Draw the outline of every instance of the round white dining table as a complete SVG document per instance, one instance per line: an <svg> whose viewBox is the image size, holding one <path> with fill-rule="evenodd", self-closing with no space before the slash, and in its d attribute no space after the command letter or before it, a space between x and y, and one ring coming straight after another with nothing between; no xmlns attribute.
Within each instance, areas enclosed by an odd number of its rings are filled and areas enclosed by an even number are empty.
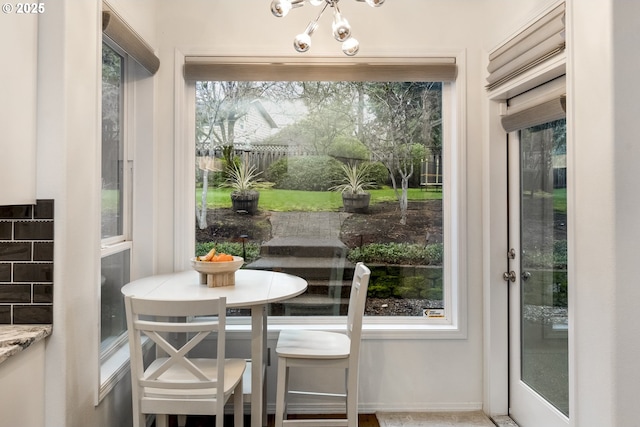
<svg viewBox="0 0 640 427"><path fill-rule="evenodd" d="M266 364L267 342L267 319L266 304L281 301L303 294L307 287L307 280L285 273L262 270L240 269L235 274L235 284L230 286L212 287L200 283L200 274L193 270L151 276L132 281L121 288L123 295L174 301L218 297L225 297L228 308L251 308L251 391L249 396L251 404L251 427L266 426L266 390L264 373Z"/></svg>

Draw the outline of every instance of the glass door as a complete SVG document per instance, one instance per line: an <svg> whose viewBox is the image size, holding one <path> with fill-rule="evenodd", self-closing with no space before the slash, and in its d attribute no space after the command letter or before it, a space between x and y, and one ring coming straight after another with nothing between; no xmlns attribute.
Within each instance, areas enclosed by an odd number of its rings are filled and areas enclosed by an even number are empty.
<svg viewBox="0 0 640 427"><path fill-rule="evenodd" d="M521 427L536 426L554 427L568 425L569 403L568 371L567 256L566 121L562 119L510 133L509 152L509 222L511 252L510 261L511 280L510 287L510 415Z"/></svg>

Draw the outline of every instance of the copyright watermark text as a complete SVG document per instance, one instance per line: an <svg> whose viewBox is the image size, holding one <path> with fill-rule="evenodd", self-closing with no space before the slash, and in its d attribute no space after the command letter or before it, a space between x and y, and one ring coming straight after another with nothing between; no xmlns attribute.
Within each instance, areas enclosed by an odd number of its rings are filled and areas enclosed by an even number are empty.
<svg viewBox="0 0 640 427"><path fill-rule="evenodd" d="M1 7L3 13L8 14L41 14L45 12L45 3L3 3Z"/></svg>

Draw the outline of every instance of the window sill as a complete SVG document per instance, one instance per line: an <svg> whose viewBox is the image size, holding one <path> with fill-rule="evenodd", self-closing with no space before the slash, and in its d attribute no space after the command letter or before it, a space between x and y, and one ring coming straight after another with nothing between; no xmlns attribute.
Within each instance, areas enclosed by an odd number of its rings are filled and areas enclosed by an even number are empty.
<svg viewBox="0 0 640 427"><path fill-rule="evenodd" d="M419 340L442 339L467 339L466 330L458 326L445 323L425 323L418 320L414 322L408 322L404 319L394 319L394 323L378 323L372 322L363 324L362 340ZM299 318L295 319L270 319L268 330L268 338L276 340L281 330L298 329L305 329L335 331L344 331L344 320L338 321L334 318L323 318L311 319L301 322ZM245 339L244 335L251 333L251 326L247 320L243 322L240 317L232 320L228 319L227 327L229 337L235 339Z"/></svg>
<svg viewBox="0 0 640 427"><path fill-rule="evenodd" d="M129 349L128 344L124 344L109 357L102 362L100 366L100 381L96 405L102 401L106 395L108 395L122 378L129 373L130 369L129 360Z"/></svg>
<svg viewBox="0 0 640 427"><path fill-rule="evenodd" d="M119 381L127 375L130 371L130 355L128 342L126 342L121 346L100 364L100 381L97 399L96 406L112 391ZM151 346L152 342L150 340L146 339L144 350L148 350Z"/></svg>

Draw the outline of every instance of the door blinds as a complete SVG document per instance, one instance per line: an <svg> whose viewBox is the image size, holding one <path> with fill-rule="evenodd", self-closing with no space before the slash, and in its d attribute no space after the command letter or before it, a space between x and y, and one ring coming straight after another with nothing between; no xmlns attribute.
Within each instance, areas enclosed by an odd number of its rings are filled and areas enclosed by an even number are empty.
<svg viewBox="0 0 640 427"><path fill-rule="evenodd" d="M383 61L364 58L347 62L306 61L298 63L288 58L282 60L271 58L265 61L237 58L219 58L186 56L184 68L184 78L188 81L224 81L228 80L243 81L438 81L447 82L455 80L457 72L455 57L431 58L412 60Z"/></svg>
<svg viewBox="0 0 640 427"><path fill-rule="evenodd" d="M124 50L129 55L152 74L156 73L160 65L160 61L153 51L143 39L136 33L121 19L113 12L105 9L102 13L102 25L103 33Z"/></svg>
<svg viewBox="0 0 640 427"><path fill-rule="evenodd" d="M561 119L566 117L566 77L562 76L517 96L512 98L507 101L507 113L501 118L502 125L506 132L511 132L522 129Z"/></svg>
<svg viewBox="0 0 640 427"><path fill-rule="evenodd" d="M490 54L488 67L489 75L487 79L487 89L492 90L549 59L563 52L565 48L565 4L562 3L544 15Z"/></svg>

